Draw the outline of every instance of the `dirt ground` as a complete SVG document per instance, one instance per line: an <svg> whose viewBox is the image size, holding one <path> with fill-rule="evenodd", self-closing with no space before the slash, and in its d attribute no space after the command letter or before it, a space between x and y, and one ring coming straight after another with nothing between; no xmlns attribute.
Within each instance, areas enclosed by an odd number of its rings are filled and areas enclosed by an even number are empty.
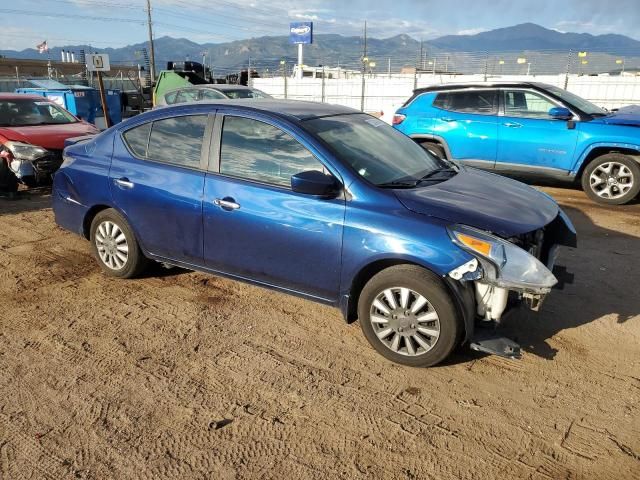
<svg viewBox="0 0 640 480"><path fill-rule="evenodd" d="M564 249L559 262L575 274L575 283L551 294L539 314L521 312L505 321L504 331L524 345L524 359L515 362L460 349L445 366L415 370L388 363L369 347L356 324L347 326L336 310L258 288L202 274L158 268L144 279L125 281L105 277L90 254L88 242L55 227L47 193L35 193L14 201L0 200L0 479L229 479L259 478L272 479L377 478L400 479L640 479L640 203L616 208L594 206L579 190L546 188L566 209L579 231L579 250Z"/></svg>

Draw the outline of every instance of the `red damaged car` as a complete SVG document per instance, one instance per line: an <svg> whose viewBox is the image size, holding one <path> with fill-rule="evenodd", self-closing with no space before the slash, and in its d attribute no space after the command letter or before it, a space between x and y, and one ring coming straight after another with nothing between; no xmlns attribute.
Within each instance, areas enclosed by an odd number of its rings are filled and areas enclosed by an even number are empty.
<svg viewBox="0 0 640 480"><path fill-rule="evenodd" d="M41 96L21 94L0 94L0 192L12 194L16 191L19 182L32 186L45 184L50 182L53 174L62 163L62 152L65 140L69 138L98 133L99 131L95 126L79 119L60 106Z"/></svg>

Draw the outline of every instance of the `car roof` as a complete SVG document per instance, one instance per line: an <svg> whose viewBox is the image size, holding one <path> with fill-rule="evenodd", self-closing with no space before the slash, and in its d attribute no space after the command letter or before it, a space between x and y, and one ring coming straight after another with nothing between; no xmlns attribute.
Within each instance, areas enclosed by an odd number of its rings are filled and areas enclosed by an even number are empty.
<svg viewBox="0 0 640 480"><path fill-rule="evenodd" d="M215 100L183 103L160 107L157 111L161 110L165 112L173 110L177 113L181 110L204 106L219 107L231 107L235 109L253 111L272 114L297 120L305 120L322 117L349 114L357 114L362 112L358 110L343 106L316 102L292 100L268 99L236 99L234 100Z"/></svg>
<svg viewBox="0 0 640 480"><path fill-rule="evenodd" d="M535 82L521 81L517 82L511 81L503 81L499 82L472 82L448 83L419 88L414 90L414 93L421 93L435 91L442 91L457 90L475 88L515 88L530 87L541 89L549 88L547 87L551 86L540 82Z"/></svg>
<svg viewBox="0 0 640 480"><path fill-rule="evenodd" d="M27 99L43 101L49 101L47 98L40 95L31 94L13 93L0 93L0 100L10 100Z"/></svg>

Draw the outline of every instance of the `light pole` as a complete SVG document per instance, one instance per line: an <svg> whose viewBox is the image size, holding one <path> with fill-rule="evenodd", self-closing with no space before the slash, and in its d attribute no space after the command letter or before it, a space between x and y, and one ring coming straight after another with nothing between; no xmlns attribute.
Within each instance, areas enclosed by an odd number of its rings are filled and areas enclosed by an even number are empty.
<svg viewBox="0 0 640 480"><path fill-rule="evenodd" d="M287 99L287 83L286 66L286 62L283 58L280 62L283 77L284 85L284 98Z"/></svg>

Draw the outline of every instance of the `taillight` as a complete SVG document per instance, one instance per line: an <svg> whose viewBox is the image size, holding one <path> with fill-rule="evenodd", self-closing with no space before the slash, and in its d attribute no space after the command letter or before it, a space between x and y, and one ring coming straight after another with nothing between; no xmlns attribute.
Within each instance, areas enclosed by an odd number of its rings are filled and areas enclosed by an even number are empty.
<svg viewBox="0 0 640 480"><path fill-rule="evenodd" d="M392 121L392 125L398 125L402 123L406 118L406 115L400 114L394 114Z"/></svg>

